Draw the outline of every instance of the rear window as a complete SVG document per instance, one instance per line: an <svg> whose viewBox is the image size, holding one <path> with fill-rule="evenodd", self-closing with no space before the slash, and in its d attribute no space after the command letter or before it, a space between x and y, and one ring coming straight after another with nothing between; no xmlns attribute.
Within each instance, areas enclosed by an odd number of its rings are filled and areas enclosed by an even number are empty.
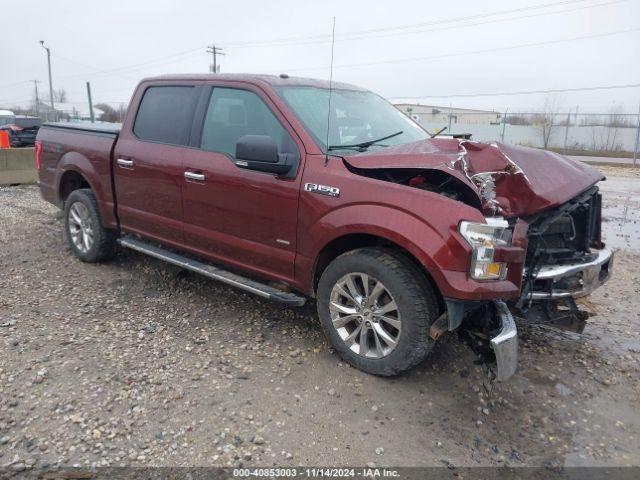
<svg viewBox="0 0 640 480"><path fill-rule="evenodd" d="M195 87L187 86L160 86L156 87L149 87L145 92L137 113L133 131L139 139L175 145L187 145L197 97Z"/></svg>
<svg viewBox="0 0 640 480"><path fill-rule="evenodd" d="M14 124L23 128L26 128L37 127L41 126L41 119L39 118L22 118L16 117Z"/></svg>

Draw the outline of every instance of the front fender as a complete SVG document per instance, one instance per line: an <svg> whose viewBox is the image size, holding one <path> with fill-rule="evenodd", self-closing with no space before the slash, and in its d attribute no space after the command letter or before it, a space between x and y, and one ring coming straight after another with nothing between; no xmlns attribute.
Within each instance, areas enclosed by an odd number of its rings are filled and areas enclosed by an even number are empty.
<svg viewBox="0 0 640 480"><path fill-rule="evenodd" d="M301 251L300 267L311 272L320 253L329 243L343 236L353 234L367 234L376 236L394 243L409 252L423 267L433 280L442 295L448 298L471 300L503 298L514 298L519 292L519 286L508 281L478 282L471 279L468 273L471 251L469 245L456 233L459 217L454 211L444 212L433 212L436 224L412 212L378 204L350 204L330 211L300 233L300 245L309 246ZM452 211L457 206L452 203ZM309 261L309 265L302 264Z"/></svg>
<svg viewBox="0 0 640 480"><path fill-rule="evenodd" d="M412 213L384 205L360 204L350 204L329 211L301 233L300 245L305 245L302 255L314 264L320 253L329 243L341 237L352 234L366 234L380 237L398 245L406 250L418 260L432 277L441 290L446 289L446 280L442 272L446 269L465 270L470 248L457 241L451 241L449 230L444 231L437 229ZM313 265L308 270L313 272Z"/></svg>

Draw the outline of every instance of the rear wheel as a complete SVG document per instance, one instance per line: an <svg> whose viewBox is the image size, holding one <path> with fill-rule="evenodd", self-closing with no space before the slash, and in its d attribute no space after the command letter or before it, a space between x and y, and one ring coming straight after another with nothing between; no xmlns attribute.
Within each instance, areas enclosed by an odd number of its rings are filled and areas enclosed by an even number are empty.
<svg viewBox="0 0 640 480"><path fill-rule="evenodd" d="M335 259L323 272L318 287L318 312L324 330L336 351L350 364L369 373L386 376L398 374L421 362L432 348L433 341L428 334L430 324L437 317L438 307L434 292L424 275L405 257L388 251L372 248L365 248L346 253Z"/></svg>
<svg viewBox="0 0 640 480"><path fill-rule="evenodd" d="M95 195L89 188L72 191L65 203L64 213L66 234L70 248L76 257L85 262L97 262L107 260L113 257L116 251L116 241L117 235L115 231L103 227Z"/></svg>

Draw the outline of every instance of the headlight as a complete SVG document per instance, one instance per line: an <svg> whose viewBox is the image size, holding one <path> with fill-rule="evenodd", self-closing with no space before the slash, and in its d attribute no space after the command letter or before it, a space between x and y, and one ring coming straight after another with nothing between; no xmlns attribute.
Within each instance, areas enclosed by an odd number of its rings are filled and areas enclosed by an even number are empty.
<svg viewBox="0 0 640 480"><path fill-rule="evenodd" d="M459 227L459 231L472 248L473 250L470 272L471 278L479 280L500 280L505 278L507 271L507 263L494 262L495 246L509 246L511 243L511 231L507 222L502 219L489 218L486 223L477 223L465 221L460 222Z"/></svg>

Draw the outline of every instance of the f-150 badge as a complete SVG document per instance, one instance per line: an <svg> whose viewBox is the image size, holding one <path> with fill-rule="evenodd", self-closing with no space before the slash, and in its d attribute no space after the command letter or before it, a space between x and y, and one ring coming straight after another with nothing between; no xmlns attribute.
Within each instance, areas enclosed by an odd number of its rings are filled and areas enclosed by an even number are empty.
<svg viewBox="0 0 640 480"><path fill-rule="evenodd" d="M305 191L311 192L333 197L340 197L340 188L310 183L306 183L304 187Z"/></svg>

